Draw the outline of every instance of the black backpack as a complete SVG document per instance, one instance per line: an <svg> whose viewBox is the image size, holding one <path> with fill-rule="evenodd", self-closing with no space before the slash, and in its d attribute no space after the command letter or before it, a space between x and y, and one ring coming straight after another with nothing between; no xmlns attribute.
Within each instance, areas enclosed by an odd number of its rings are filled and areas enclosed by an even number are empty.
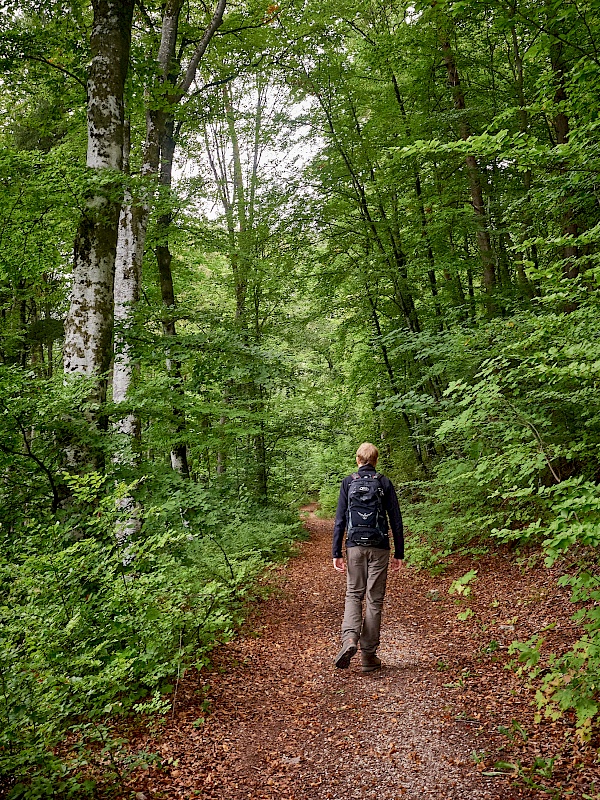
<svg viewBox="0 0 600 800"><path fill-rule="evenodd" d="M387 533L387 521L383 506L384 491L381 485L380 476L376 473L369 473L362 475L356 473L351 476L352 480L348 489L347 536L349 542L358 545L379 547L386 546L388 540Z"/></svg>

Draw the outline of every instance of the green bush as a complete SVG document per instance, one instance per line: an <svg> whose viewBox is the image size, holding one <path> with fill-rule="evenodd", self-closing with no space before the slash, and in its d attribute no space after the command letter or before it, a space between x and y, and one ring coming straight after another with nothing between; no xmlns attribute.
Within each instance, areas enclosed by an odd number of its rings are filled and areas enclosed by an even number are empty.
<svg viewBox="0 0 600 800"><path fill-rule="evenodd" d="M417 544L408 548L409 558L431 569L445 554L459 550L472 540L491 538L516 547L539 547L549 566L573 553L563 584L573 587L573 600L584 605L574 618L583 625L581 637L568 652L542 658L541 638L513 645L536 685L539 711L553 718L573 709L581 737L588 738L600 710L600 627L597 548L600 543L600 491L597 465L600 436L600 403L596 386L600 369L600 328L596 294L577 294L576 288L569 299L563 291L505 319L494 319L476 329L466 329L445 335L438 344L438 364L445 364L448 385L441 403L430 409L442 458L436 463L434 477L423 486L410 484L418 502L406 506L405 518ZM569 314L563 310L568 299L572 304Z"/></svg>
<svg viewBox="0 0 600 800"><path fill-rule="evenodd" d="M134 485L111 485L96 472L82 477L65 477L74 499L62 521L24 521L18 531L5 531L0 560L0 683L0 785L10 788L9 797L65 796L85 790L78 776L82 764L76 759L65 763L53 756L53 748L78 724L77 740L92 743L103 720L137 710L164 710L168 705L174 676L189 665L204 666L214 645L231 637L244 614L244 604L252 595L255 578L269 561L289 554L291 542L300 535L298 519L288 511L255 506L245 499L171 479L169 496L157 495L157 487L149 478ZM124 497L145 501L139 529L123 536ZM154 692L154 702L139 706Z"/></svg>

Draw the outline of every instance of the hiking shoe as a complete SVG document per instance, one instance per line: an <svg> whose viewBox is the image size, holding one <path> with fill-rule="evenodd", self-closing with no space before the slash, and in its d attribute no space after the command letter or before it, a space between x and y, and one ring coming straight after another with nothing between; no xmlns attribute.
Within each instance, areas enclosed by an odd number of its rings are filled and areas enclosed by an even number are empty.
<svg viewBox="0 0 600 800"><path fill-rule="evenodd" d="M362 654L361 661L362 665L361 668L363 673L367 673L375 671L380 669L382 664L381 660L377 656L373 654Z"/></svg>
<svg viewBox="0 0 600 800"><path fill-rule="evenodd" d="M343 644L343 645L335 660L335 665L337 668L344 669L348 668L352 657L357 653L357 642L353 640L349 640Z"/></svg>

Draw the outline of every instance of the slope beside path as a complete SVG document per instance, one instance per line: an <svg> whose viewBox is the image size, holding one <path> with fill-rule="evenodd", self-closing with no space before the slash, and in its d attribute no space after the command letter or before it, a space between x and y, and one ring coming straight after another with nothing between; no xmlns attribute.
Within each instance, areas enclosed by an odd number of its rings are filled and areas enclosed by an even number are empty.
<svg viewBox="0 0 600 800"><path fill-rule="evenodd" d="M300 554L278 569L280 589L260 603L241 637L217 650L211 671L187 675L178 690L176 715L168 718L159 738L137 743L160 752L167 768L138 773L130 786L138 800L154 798L204 798L208 800L315 800L425 798L467 800L541 797L539 791L516 786L498 770L486 765L485 756L498 751L501 739L482 714L466 713L460 702L460 686L448 682L444 658L449 632L425 585L409 571L389 576L380 652L385 667L379 672L363 675L356 657L348 670L337 670L332 663L339 646L339 627L342 615L345 577L332 571L330 555L332 522L315 519L311 513L307 523L312 538L299 546Z"/></svg>

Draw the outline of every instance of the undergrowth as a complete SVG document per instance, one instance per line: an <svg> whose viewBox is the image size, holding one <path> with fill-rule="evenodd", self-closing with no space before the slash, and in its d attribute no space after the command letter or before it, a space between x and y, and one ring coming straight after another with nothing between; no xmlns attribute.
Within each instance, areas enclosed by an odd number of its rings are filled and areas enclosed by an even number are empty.
<svg viewBox="0 0 600 800"><path fill-rule="evenodd" d="M436 477L430 482L406 484L403 488L405 519L408 528L407 563L437 575L445 570L449 556L456 554L476 555L487 550L495 542L510 546L517 556L519 551L538 552L547 567L564 562L566 571L558 584L572 588L572 600L580 608L572 616L582 627L581 636L568 651L560 655L544 652L544 636L537 635L524 642L514 642L511 649L517 656L519 671L533 687L538 721L545 717L555 721L571 710L575 713L577 731L581 740L588 741L600 717L600 575L597 569L596 549L600 541L600 491L596 484L580 478L567 479L555 486L540 486L533 490L521 491L514 488L506 492L492 491L485 481L474 481L472 473L450 462L441 466ZM568 559L573 550L581 557Z"/></svg>
<svg viewBox="0 0 600 800"><path fill-rule="evenodd" d="M232 637L243 618L246 603L254 591L256 578L269 562L287 557L293 540L302 536L297 516L288 510L256 505L250 499L219 487L208 489L170 477L168 485L148 477L128 486L111 484L102 475L95 473L68 479L74 501L60 518L23 518L19 526L1 525L0 571L0 790L9 798L83 797L94 792L89 770L95 752L104 751L104 772L111 772L119 742L113 739L106 721L135 713L164 713L170 706L176 677L186 666L203 667L215 645ZM133 496L140 525L123 536L124 500ZM78 744L66 754L56 750L67 734Z"/></svg>

